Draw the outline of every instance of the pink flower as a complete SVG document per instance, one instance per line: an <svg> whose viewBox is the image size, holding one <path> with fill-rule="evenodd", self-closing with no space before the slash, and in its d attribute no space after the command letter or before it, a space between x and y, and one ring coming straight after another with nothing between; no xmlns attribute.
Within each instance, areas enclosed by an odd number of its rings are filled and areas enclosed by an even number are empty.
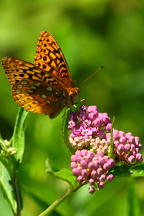
<svg viewBox="0 0 144 216"><path fill-rule="evenodd" d="M115 177L111 174L109 174L109 170L113 167L115 163L113 159L111 158L109 158L102 153L100 153L96 154L90 151L86 150L77 150L75 153L75 155L72 155L71 160L71 166L73 174L74 175L77 177L77 181L81 184L89 184L90 186L89 191L90 193L94 193L95 191L100 189L104 187L105 184L113 179Z"/></svg>
<svg viewBox="0 0 144 216"><path fill-rule="evenodd" d="M141 144L139 142L139 138L132 135L132 133L126 133L122 131L120 131L113 129L113 131L112 136L113 134L114 152L115 154L117 159L120 161L124 162L126 164L134 164L142 161L142 154L139 153L139 152L141 148ZM109 132L107 135L106 133L106 139L108 143L110 143L110 139L111 135Z"/></svg>
<svg viewBox="0 0 144 216"><path fill-rule="evenodd" d="M96 106L81 106L79 110L71 113L68 128L70 131L70 135L69 140L73 148L76 152L71 158L71 166L73 174L77 177L77 180L81 185L86 184L90 185L89 189L89 193L93 193L97 190L102 189L106 183L112 181L114 177L114 175L110 173L110 169L115 166L116 162L121 162L125 164L134 164L142 161L142 154L140 154L141 145L139 141L139 137L133 136L131 132L127 133L113 129L112 128L111 120L107 113L99 113ZM114 159L107 156L111 153Z"/></svg>
<svg viewBox="0 0 144 216"><path fill-rule="evenodd" d="M110 132L112 126L111 125L111 121L107 113L99 113L97 107L95 106L81 106L79 110L75 112L72 112L70 116L70 120L68 126L69 131L70 129L70 142L72 146L73 146L75 150L80 149L87 148L90 144L92 139L93 139L93 143L96 141L94 141L98 136L100 140L101 139L105 139L106 137L106 133ZM106 148L105 151L107 150Z"/></svg>

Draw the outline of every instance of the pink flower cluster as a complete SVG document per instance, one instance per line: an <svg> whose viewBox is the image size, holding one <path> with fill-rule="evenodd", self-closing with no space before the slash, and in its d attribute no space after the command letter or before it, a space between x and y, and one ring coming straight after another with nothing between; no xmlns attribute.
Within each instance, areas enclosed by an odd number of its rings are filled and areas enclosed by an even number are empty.
<svg viewBox="0 0 144 216"><path fill-rule="evenodd" d="M118 162L125 164L134 164L142 161L142 156L139 152L141 148L141 144L139 142L139 137L134 137L131 133L127 133L113 129L112 128L111 120L107 113L99 113L96 106L81 106L79 110L71 113L68 128L70 131L70 135L69 140L72 146L76 153L71 157L71 166L73 174L77 177L77 181L81 184L90 184L89 192L92 193L101 188L109 181L110 181L115 177L109 173L110 169ZM114 159L108 157L110 151L114 158Z"/></svg>
<svg viewBox="0 0 144 216"><path fill-rule="evenodd" d="M113 159L101 153L96 154L90 151L86 150L82 149L84 150L77 150L75 154L71 158L71 166L73 174L77 177L77 181L81 184L85 184L87 183L90 185L89 190L90 193L94 193L97 190L103 188L105 184L113 179L115 177L111 174L108 174L109 171L115 163Z"/></svg>
<svg viewBox="0 0 144 216"><path fill-rule="evenodd" d="M120 131L113 129L113 133L112 134L113 136L114 152L116 156L116 160L117 159L120 161L122 161L127 164L133 164L137 162L141 162L142 160L142 154L139 153L140 150L142 145L139 142L139 137L135 137L129 132L130 133L125 133L122 131ZM111 134L109 133L107 134L106 135L106 139L109 144L111 141Z"/></svg>
<svg viewBox="0 0 144 216"><path fill-rule="evenodd" d="M110 132L112 125L111 126L111 121L107 113L99 113L97 107L95 106L81 106L79 110L73 113L74 112L71 113L70 120L68 126L69 131L70 129L70 142L74 148L80 147L77 149L83 149L83 148L88 146L91 142L91 138L95 139L97 137L102 138L100 139L106 138L106 133Z"/></svg>

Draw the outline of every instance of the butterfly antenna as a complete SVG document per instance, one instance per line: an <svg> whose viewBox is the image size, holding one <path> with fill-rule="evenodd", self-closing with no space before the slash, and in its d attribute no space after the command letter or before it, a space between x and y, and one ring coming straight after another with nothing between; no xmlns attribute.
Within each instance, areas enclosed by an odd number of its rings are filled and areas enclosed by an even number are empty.
<svg viewBox="0 0 144 216"><path fill-rule="evenodd" d="M99 66L95 72L94 72L89 76L85 79L83 80L81 84L83 84L89 80L93 78L92 77L98 72L100 71L105 67L101 66L100 67Z"/></svg>

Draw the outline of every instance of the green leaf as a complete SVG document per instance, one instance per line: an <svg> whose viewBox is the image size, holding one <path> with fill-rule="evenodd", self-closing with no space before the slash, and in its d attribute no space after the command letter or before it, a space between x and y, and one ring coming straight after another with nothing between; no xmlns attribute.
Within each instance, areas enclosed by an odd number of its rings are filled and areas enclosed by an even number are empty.
<svg viewBox="0 0 144 216"><path fill-rule="evenodd" d="M74 187L78 184L75 176L73 176L72 172L68 169L64 168L54 173L54 175L60 179L61 179L67 182L73 187Z"/></svg>
<svg viewBox="0 0 144 216"><path fill-rule="evenodd" d="M130 170L129 172L130 166L126 165L121 165L119 166L114 166L111 170L110 172L116 177L123 177L130 176Z"/></svg>
<svg viewBox="0 0 144 216"><path fill-rule="evenodd" d="M133 177L143 177L144 175L144 163L141 163L137 165L122 165L116 166L111 169L111 173L115 176L120 177L132 176Z"/></svg>
<svg viewBox="0 0 144 216"><path fill-rule="evenodd" d="M74 177L72 173L69 169L64 168L58 171L54 171L54 170L51 165L49 160L47 158L46 163L46 171L47 173L52 175L55 176L55 177L60 179L69 183L72 188L76 186L77 185L78 185L75 175Z"/></svg>
<svg viewBox="0 0 144 216"><path fill-rule="evenodd" d="M28 112L23 109L24 108L19 108L19 109L16 120L13 134L12 141L12 145L16 150L17 151L15 155L16 160L19 162L23 161L22 160L23 155L25 146L25 141L24 130L24 126L25 122Z"/></svg>
<svg viewBox="0 0 144 216"><path fill-rule="evenodd" d="M17 210L17 203L15 199L15 195L14 194L12 185L10 183L11 179L9 174L7 170L4 165L0 162L0 184L5 196L6 196L7 199L10 204L11 207L14 213L16 214Z"/></svg>
<svg viewBox="0 0 144 216"><path fill-rule="evenodd" d="M55 173L53 172L57 171L57 169L54 164L53 161L51 161L48 157L45 162L45 166L47 174L48 173Z"/></svg>
<svg viewBox="0 0 144 216"><path fill-rule="evenodd" d="M144 175L144 163L140 163L142 164L139 164L135 166L130 168L130 173L132 177L143 177Z"/></svg>
<svg viewBox="0 0 144 216"><path fill-rule="evenodd" d="M139 216L140 214L139 206L137 197L135 189L135 183L134 179L131 178L130 180L128 197L128 216Z"/></svg>
<svg viewBox="0 0 144 216"><path fill-rule="evenodd" d="M70 113L70 109L67 109L64 114L63 116L62 127L62 134L63 140L64 142L71 152L73 152L72 146L71 145L69 141L69 137L68 124Z"/></svg>

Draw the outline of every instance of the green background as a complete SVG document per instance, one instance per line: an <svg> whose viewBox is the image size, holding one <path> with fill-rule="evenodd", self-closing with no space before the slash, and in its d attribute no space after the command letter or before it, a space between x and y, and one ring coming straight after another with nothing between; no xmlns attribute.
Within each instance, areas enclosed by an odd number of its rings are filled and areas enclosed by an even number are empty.
<svg viewBox="0 0 144 216"><path fill-rule="evenodd" d="M141 137L141 142L143 142L144 120L144 43L144 5L142 1L134 0L44 0L26 1L14 0L0 0L0 58L7 56L16 57L33 63L38 35L43 31L48 31L53 34L61 47L69 65L75 85L80 87L80 96L85 99L88 105L97 105L100 112L107 112L111 117L115 116L116 118L114 127L127 132L131 131L134 135ZM70 164L70 154L63 142L61 132L62 118L63 112L56 119L50 120L46 115L38 115L30 113L27 121L26 138L26 148L23 162L21 165L19 173L19 179L24 201L24 207L22 212L22 216L35 216L48 206L43 203L51 203L63 193L67 187L67 184L50 176L45 173L45 161L48 156L58 169L65 167L69 168ZM129 178L117 178L102 190L92 195L88 194L87 186L82 188L75 193L57 208L57 213L52 213L68 216L100 216L107 215L116 216L127 215L128 211L128 192ZM12 100L11 90L2 67L0 65L0 131L3 138L8 139L11 137L18 108L18 105ZM136 184L136 189L140 205L141 215L144 215L144 188L143 179L137 179ZM12 214L8 204L1 193L0 198L0 208L1 216L11 216ZM104 70L94 75L93 78L84 83L82 82L98 69L97 68L103 64Z"/></svg>

